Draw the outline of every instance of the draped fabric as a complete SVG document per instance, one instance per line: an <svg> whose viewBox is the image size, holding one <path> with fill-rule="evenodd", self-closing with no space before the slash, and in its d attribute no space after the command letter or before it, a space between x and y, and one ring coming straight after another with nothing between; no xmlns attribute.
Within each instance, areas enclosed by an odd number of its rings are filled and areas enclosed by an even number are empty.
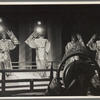
<svg viewBox="0 0 100 100"><path fill-rule="evenodd" d="M100 68L100 40L98 40L98 42L97 40L95 44L94 42L89 45L89 47L91 50L95 50L96 52L95 60L96 60Z"/></svg>
<svg viewBox="0 0 100 100"><path fill-rule="evenodd" d="M98 41L96 41L96 51L97 49L96 59L99 59L100 61L100 40Z"/></svg>
<svg viewBox="0 0 100 100"><path fill-rule="evenodd" d="M31 48L35 48L36 50L36 61L37 69L45 69L47 66L48 57L48 53L50 49L50 44L47 39L45 39L42 37L35 39L30 40L32 41L26 42ZM39 72L39 75L42 77L46 77L46 72Z"/></svg>
<svg viewBox="0 0 100 100"><path fill-rule="evenodd" d="M65 51L66 55L68 51L70 51L74 46L75 48L75 44L77 43L69 42L68 42L65 48ZM79 60L79 56L74 56L70 58L66 61L66 65L67 65L76 60Z"/></svg>
<svg viewBox="0 0 100 100"><path fill-rule="evenodd" d="M98 41L96 41L96 52L97 50L96 55L96 60L100 68L100 40Z"/></svg>
<svg viewBox="0 0 100 100"><path fill-rule="evenodd" d="M3 62L4 66L4 68L7 69L11 69L12 68L10 54L10 50L13 50L16 46L10 41L12 40L6 39L4 40L6 41L0 40L0 67L3 67L2 64Z"/></svg>

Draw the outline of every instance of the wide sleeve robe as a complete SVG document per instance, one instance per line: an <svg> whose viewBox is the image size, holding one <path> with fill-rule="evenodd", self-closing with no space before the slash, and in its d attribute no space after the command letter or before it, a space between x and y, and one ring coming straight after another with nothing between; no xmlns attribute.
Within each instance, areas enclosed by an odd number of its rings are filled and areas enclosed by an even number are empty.
<svg viewBox="0 0 100 100"><path fill-rule="evenodd" d="M11 65L10 50L13 50L16 46L12 42L10 39L7 39L4 41L2 39L0 40L0 64L2 62L4 63L4 67L5 69L11 69L12 68L12 65ZM1 65L1 64L0 65Z"/></svg>
<svg viewBox="0 0 100 100"><path fill-rule="evenodd" d="M33 39L30 41L26 42L26 44L27 44L32 48L36 49L36 61L37 69L44 69L49 65L47 64L48 58L48 53L50 49L50 42L46 39L43 38L43 37L39 37L41 38ZM41 77L46 76L45 72L41 72L39 73Z"/></svg>

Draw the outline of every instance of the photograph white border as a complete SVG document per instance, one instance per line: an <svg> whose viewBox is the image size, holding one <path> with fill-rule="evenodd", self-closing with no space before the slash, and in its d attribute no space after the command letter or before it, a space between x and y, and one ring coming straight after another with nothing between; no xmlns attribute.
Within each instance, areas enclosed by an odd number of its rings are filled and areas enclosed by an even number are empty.
<svg viewBox="0 0 100 100"><path fill-rule="evenodd" d="M78 4L76 5L90 4L100 4L100 1L56 1L52 2L48 1L48 2L43 1L41 2L42 1L34 2L36 1L30 2L32 1L28 2L28 0L24 2L25 1L21 2L17 2L18 1L16 0L16 2L10 2L11 1L7 2L0 2L0 5L74 5Z"/></svg>
<svg viewBox="0 0 100 100"><path fill-rule="evenodd" d="M4 2L0 1L0 7L2 5L6 5L4 6L9 5L89 5L87 4L91 5L96 4L100 4L100 1L66 1L68 0L64 1L51 1L53 2L47 1L48 2L44 1L41 1L41 0L37 2L33 0L34 1L29 1L28 3L28 0L27 1L23 1L19 2L17 0L13 2L9 0L7 1L9 2ZM66 100L64 99L68 100L66 99L70 100L68 99L73 100L78 99L79 100L83 99L88 100L92 99L93 100L99 100L100 98L100 96L46 96L48 97L44 96L38 96L40 97L36 96L32 96L34 97L0 97L0 100L23 100L21 99L26 100L52 100L50 99L54 100L58 100L56 99L62 100Z"/></svg>

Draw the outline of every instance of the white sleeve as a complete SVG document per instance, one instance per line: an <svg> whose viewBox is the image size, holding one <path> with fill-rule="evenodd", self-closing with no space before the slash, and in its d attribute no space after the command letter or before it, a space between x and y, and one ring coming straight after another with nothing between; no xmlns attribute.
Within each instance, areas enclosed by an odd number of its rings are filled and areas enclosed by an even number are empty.
<svg viewBox="0 0 100 100"><path fill-rule="evenodd" d="M68 42L65 48L65 53L67 53L71 47L70 42Z"/></svg>
<svg viewBox="0 0 100 100"><path fill-rule="evenodd" d="M32 48L36 48L35 38L33 41L33 39L30 41L26 41L24 42Z"/></svg>
<svg viewBox="0 0 100 100"><path fill-rule="evenodd" d="M87 47L91 48L90 49L95 51L97 49L96 44L97 43L93 43Z"/></svg>
<svg viewBox="0 0 100 100"><path fill-rule="evenodd" d="M46 52L48 53L50 49L51 45L49 41L47 39L46 44Z"/></svg>
<svg viewBox="0 0 100 100"><path fill-rule="evenodd" d="M14 45L14 43L10 40L8 40L8 46L9 50L11 50L15 49L16 45Z"/></svg>

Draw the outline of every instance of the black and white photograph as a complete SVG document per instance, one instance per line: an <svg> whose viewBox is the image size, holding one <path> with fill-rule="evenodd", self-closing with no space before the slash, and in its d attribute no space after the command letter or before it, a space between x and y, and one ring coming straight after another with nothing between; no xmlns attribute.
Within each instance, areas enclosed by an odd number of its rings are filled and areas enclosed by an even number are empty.
<svg viewBox="0 0 100 100"><path fill-rule="evenodd" d="M71 5L73 4L67 5L68 4L58 5L40 5L0 5L0 97L48 97L59 96L63 97L63 96L67 98L69 96L73 97L74 96L85 96L87 97L100 96L100 4L91 4L77 5L79 4Z"/></svg>

